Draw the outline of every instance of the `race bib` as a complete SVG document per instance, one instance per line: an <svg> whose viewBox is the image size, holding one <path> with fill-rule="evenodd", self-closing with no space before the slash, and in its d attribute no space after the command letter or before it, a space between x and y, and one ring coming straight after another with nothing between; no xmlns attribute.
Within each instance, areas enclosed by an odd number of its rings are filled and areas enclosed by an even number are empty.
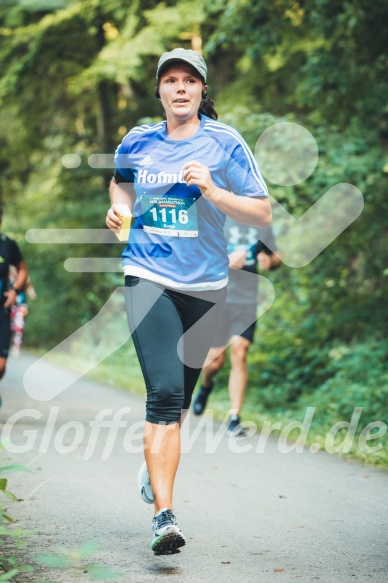
<svg viewBox="0 0 388 583"><path fill-rule="evenodd" d="M189 198L154 196L142 196L140 200L142 209L142 214L144 227L144 231L166 236L187 237L198 237L198 229L197 210L195 202L196 198Z"/></svg>

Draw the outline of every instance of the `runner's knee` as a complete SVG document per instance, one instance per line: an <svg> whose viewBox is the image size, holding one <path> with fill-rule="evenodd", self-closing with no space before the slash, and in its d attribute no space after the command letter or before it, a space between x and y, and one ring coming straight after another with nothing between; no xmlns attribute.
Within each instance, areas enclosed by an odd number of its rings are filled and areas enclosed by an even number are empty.
<svg viewBox="0 0 388 583"><path fill-rule="evenodd" d="M183 387L171 385L168 387L164 386L153 386L152 394L147 398L146 413L146 421L156 424L169 424L178 422L185 405L185 397Z"/></svg>
<svg viewBox="0 0 388 583"><path fill-rule="evenodd" d="M232 365L246 364L246 361L249 347L249 343L236 343L235 346L232 342L231 347L231 361Z"/></svg>

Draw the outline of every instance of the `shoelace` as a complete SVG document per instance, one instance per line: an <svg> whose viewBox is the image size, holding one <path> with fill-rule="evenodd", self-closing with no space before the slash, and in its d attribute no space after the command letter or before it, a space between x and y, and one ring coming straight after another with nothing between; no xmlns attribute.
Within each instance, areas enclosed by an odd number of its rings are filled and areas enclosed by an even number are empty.
<svg viewBox="0 0 388 583"><path fill-rule="evenodd" d="M164 527L172 524L176 524L176 520L174 515L170 509L166 509L168 510L161 511L153 520L157 530Z"/></svg>

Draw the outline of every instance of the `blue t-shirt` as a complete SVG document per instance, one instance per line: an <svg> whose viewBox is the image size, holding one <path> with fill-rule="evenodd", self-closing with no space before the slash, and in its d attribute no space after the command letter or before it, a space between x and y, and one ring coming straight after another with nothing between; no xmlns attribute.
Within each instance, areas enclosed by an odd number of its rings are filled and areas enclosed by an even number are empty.
<svg viewBox="0 0 388 583"><path fill-rule="evenodd" d="M203 197L198 186L187 186L183 178L183 165L191 159L208 166L214 185L240 196L260 197L269 195L265 183L255 160L246 143L237 131L224 124L201 115L200 126L192 137L182 140L173 140L167 135L166 122L136 127L127 134L116 151L115 158L116 169L126 182L134 182L136 197L134 208L135 221L130 232L128 244L122 256L125 274L143 277L175 289L198 290L218 289L226 285L228 274L227 246L223 230L225 215Z"/></svg>

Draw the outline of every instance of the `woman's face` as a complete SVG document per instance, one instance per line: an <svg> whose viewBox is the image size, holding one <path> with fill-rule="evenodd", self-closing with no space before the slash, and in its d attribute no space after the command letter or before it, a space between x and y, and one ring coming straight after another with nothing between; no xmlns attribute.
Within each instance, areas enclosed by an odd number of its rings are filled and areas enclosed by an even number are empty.
<svg viewBox="0 0 388 583"><path fill-rule="evenodd" d="M202 97L202 92L207 89L207 85L203 85L203 83L195 69L188 64L181 63L172 65L163 72L159 80L159 92L161 101L166 113L167 119L171 118L178 122L185 123L192 121L197 124L198 122L198 111Z"/></svg>

